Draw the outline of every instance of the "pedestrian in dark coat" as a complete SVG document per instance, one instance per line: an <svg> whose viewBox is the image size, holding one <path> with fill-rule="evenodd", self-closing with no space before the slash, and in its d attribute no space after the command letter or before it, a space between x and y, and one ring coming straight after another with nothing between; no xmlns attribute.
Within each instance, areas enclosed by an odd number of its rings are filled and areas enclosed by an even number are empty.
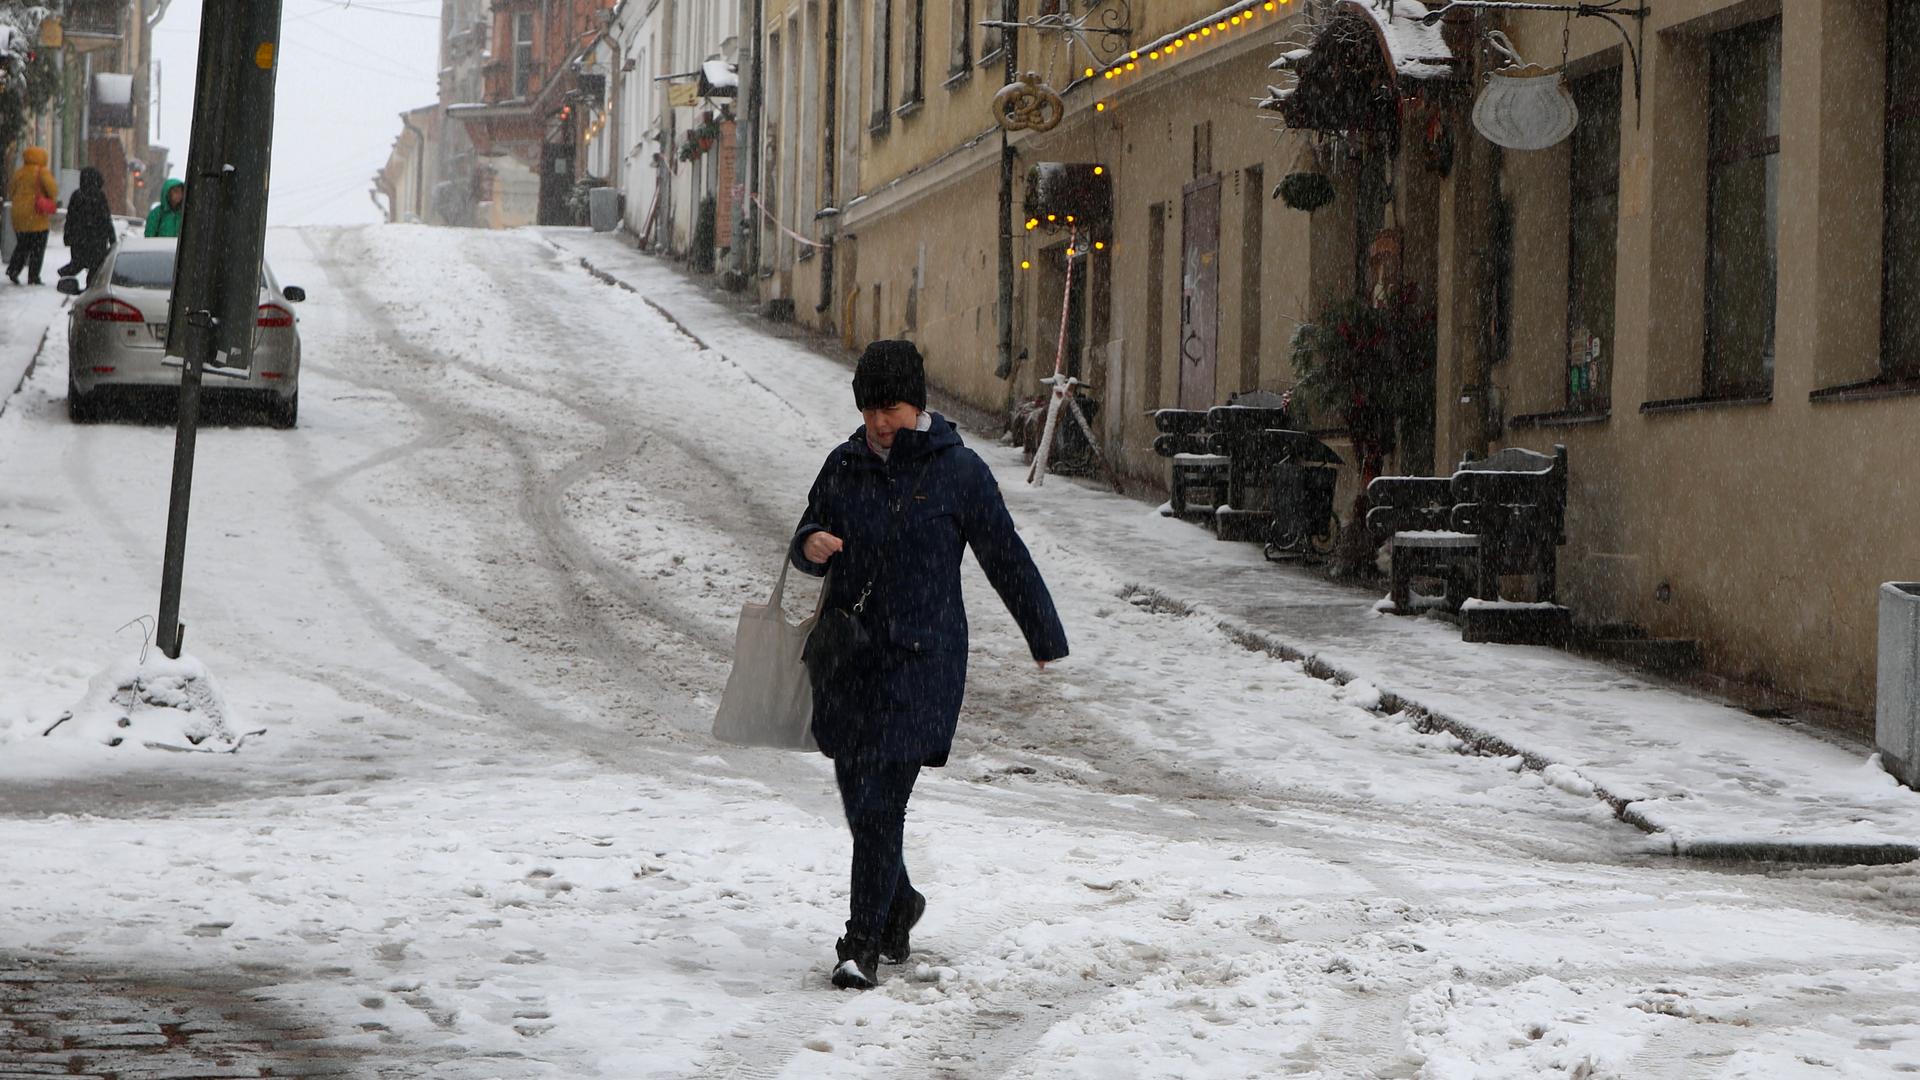
<svg viewBox="0 0 1920 1080"><path fill-rule="evenodd" d="M904 815L920 767L944 765L948 759L964 691L969 636L959 571L967 547L1015 618L1039 667L1069 654L1065 634L1047 588L1014 526L990 469L961 439L947 419L927 411L922 357L910 341L877 341L866 347L852 384L865 424L831 452L813 485L789 554L794 567L814 575L828 575L826 605L858 612L873 643L873 662L843 665L830 676L814 671L813 735L834 768L853 840L850 910L846 936L837 943L836 986L873 986L880 958L902 963L910 952L909 932L924 910L926 899L911 886L902 855Z"/></svg>
<svg viewBox="0 0 1920 1080"><path fill-rule="evenodd" d="M104 177L97 168L89 166L82 169L78 188L70 200L62 240L70 250L69 262L57 270L60 277L76 276L82 269L87 271L89 285L115 242L116 231L104 188Z"/></svg>

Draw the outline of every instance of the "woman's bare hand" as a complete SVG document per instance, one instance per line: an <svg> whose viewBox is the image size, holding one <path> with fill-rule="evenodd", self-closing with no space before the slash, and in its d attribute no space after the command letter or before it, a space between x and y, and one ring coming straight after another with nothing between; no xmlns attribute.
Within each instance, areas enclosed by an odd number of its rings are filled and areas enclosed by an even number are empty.
<svg viewBox="0 0 1920 1080"><path fill-rule="evenodd" d="M802 550L803 554L808 561L815 564L825 564L829 558L843 549L845 543L838 537L826 531L818 531L809 535L804 542Z"/></svg>

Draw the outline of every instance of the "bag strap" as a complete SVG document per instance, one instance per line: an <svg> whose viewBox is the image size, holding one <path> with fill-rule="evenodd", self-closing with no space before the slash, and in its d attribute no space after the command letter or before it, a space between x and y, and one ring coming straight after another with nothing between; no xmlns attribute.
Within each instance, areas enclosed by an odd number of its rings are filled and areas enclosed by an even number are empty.
<svg viewBox="0 0 1920 1080"><path fill-rule="evenodd" d="M784 593L788 572L791 567L790 559L783 555L780 561L780 570L776 578L776 582L769 600L769 608L782 612L782 618L785 619L783 603ZM823 581L816 602L814 613L816 617L823 612L833 572L831 568Z"/></svg>

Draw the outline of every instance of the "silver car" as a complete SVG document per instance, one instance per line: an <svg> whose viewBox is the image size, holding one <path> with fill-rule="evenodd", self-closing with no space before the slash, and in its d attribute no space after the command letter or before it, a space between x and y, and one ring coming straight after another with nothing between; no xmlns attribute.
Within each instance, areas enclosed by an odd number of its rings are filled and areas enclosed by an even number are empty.
<svg viewBox="0 0 1920 1080"><path fill-rule="evenodd" d="M178 387L180 378L179 360L166 361L165 343L176 246L174 238L122 238L84 290L71 278L60 281L60 291L74 296L69 317L69 415L76 423L97 419L109 394ZM264 265L252 366L244 378L228 377L209 370L203 385L208 402L245 395L264 404L270 424L281 429L296 426L301 348L294 305L306 297L299 287L280 287L270 268Z"/></svg>

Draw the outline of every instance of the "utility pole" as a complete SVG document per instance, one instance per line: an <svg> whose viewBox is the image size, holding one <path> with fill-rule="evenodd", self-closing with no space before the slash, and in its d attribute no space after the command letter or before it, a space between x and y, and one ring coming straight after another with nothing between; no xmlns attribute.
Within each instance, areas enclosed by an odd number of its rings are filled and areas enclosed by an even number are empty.
<svg viewBox="0 0 1920 1080"><path fill-rule="evenodd" d="M281 0L205 0L186 179L187 198L177 254L166 353L183 361L157 635L158 646L169 658L179 658L185 633L179 614L202 375L244 373L250 365L263 262L275 82L281 21Z"/></svg>
<svg viewBox="0 0 1920 1080"><path fill-rule="evenodd" d="M1000 135L998 290L998 372L1009 381L1014 375L1013 330L1014 278L1013 245L1013 195L1015 150L1011 147L1008 129L1001 124ZM1019 11L1018 0L1002 0L1002 28L1001 45L1004 62L1005 85L1011 85L1019 79L1017 54Z"/></svg>

